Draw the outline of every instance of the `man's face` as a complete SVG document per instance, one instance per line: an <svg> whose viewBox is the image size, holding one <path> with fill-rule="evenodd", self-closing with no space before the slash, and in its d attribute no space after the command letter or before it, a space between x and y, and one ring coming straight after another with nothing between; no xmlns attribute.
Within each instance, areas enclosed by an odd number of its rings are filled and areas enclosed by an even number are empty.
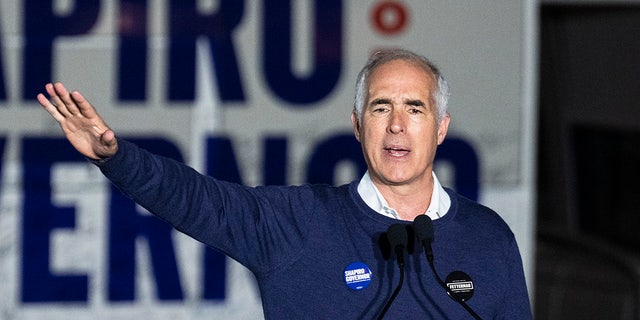
<svg viewBox="0 0 640 320"><path fill-rule="evenodd" d="M355 135L362 145L364 155L372 180L377 184L393 186L409 185L430 182L434 158L437 146L444 140L448 127L449 119L448 115L437 124L437 107L431 104L432 76L414 63L401 60L394 60L377 67L370 75L368 95L363 109L362 122L358 123L356 116L352 115Z"/></svg>

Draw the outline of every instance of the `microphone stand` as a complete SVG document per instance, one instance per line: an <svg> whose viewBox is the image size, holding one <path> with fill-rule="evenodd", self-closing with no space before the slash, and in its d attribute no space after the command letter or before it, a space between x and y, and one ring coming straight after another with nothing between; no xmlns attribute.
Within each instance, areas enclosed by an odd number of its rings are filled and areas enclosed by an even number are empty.
<svg viewBox="0 0 640 320"><path fill-rule="evenodd" d="M382 311L378 317L377 320L382 320L384 316L388 310L398 294L403 284L405 271L404 273L404 267L400 267L400 279L398 284L395 289L390 298L385 305Z"/></svg>
<svg viewBox="0 0 640 320"><path fill-rule="evenodd" d="M407 246L408 240L408 235L406 225L402 224L393 224L388 228L387 235L389 241L396 254L397 262L400 272L400 277L399 282L394 291L382 310L377 319L382 320L388 310L398 294L403 284L405 272L404 268L405 264L404 257L404 251Z"/></svg>

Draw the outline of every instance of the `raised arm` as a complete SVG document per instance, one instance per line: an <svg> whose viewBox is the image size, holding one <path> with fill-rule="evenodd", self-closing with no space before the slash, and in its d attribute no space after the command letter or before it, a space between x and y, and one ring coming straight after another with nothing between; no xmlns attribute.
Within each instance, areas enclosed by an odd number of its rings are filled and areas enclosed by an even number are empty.
<svg viewBox="0 0 640 320"><path fill-rule="evenodd" d="M66 137L75 148L79 152L86 157L96 160L106 159L114 155L118 148L114 132L110 129L98 114L93 106L77 91L69 92L62 83L58 82L54 84L49 83L44 87L49 97L48 99L43 93L38 94L37 100L51 115L60 125Z"/></svg>

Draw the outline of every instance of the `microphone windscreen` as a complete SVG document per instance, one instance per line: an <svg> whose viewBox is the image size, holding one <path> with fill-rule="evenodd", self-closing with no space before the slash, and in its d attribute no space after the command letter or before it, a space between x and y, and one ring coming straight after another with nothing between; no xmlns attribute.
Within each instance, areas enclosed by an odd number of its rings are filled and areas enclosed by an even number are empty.
<svg viewBox="0 0 640 320"><path fill-rule="evenodd" d="M395 248L399 245L406 249L408 242L408 235L406 226L403 224L394 224L389 227L387 231L387 235L391 248Z"/></svg>
<svg viewBox="0 0 640 320"><path fill-rule="evenodd" d="M424 214L417 216L414 220L413 225L415 234L420 241L427 240L433 240L434 236L434 232L433 223L430 217Z"/></svg>

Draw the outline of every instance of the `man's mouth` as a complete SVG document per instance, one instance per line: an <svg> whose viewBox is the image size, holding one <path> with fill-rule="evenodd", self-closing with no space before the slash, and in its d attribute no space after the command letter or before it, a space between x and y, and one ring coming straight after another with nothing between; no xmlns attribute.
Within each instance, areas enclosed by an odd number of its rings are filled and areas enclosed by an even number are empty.
<svg viewBox="0 0 640 320"><path fill-rule="evenodd" d="M396 157L404 156L408 154L410 151L410 150L398 147L387 147L383 149L390 155Z"/></svg>

